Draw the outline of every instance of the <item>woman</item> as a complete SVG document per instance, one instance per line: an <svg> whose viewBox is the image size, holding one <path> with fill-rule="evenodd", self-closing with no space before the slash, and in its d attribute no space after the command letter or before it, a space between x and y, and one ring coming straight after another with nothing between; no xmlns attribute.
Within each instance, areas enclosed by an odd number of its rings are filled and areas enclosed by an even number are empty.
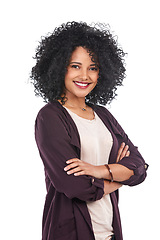
<svg viewBox="0 0 160 240"><path fill-rule="evenodd" d="M146 170L148 166L144 161L137 149L128 138L122 128L108 110L100 105L105 105L115 97L115 91L122 82L125 76L125 70L123 58L125 54L119 47L105 25L97 25L93 27L89 26L85 23L72 22L64 24L47 37L43 38L41 43L37 50L36 55L37 62L33 68L31 77L34 81L36 94L41 95L48 103L39 112L36 120L35 133L37 145L45 168L46 183L47 191L43 217L43 221L42 240L107 240L112 239L123 240L121 226L118 206L118 189L123 185L133 186L141 183L146 178Z"/></svg>

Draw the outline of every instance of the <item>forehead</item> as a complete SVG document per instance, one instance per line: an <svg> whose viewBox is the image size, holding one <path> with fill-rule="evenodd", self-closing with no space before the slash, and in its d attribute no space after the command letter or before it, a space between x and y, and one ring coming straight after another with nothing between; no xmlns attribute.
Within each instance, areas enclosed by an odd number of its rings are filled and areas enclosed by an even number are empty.
<svg viewBox="0 0 160 240"><path fill-rule="evenodd" d="M71 56L71 57L70 61L89 62L90 64L90 62L94 63L93 62L91 59L91 55L90 57L89 53L85 48L81 47L77 47L73 52Z"/></svg>

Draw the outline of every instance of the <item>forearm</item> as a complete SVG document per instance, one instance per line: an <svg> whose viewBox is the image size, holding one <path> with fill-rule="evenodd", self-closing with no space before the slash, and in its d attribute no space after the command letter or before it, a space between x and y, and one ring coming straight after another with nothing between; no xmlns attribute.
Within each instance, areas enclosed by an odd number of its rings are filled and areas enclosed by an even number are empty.
<svg viewBox="0 0 160 240"><path fill-rule="evenodd" d="M89 164L78 159L71 159L66 162L68 164L64 169L64 171L66 171L68 175L74 174L75 176L86 175L92 176L97 178L102 179L111 180L111 176L108 170L105 165L96 166L94 165ZM113 176L113 180L117 182L122 182L129 179L133 174L134 176L134 172L128 168L122 165L118 164L111 164L107 165L109 166L112 172Z"/></svg>
<svg viewBox="0 0 160 240"><path fill-rule="evenodd" d="M117 182L111 182L107 180L104 180L104 196L113 192L120 188L120 187L123 185Z"/></svg>
<svg viewBox="0 0 160 240"><path fill-rule="evenodd" d="M111 169L113 176L113 180L117 182L122 182L129 179L133 174L134 176L134 174L133 170L131 170L124 166L119 164L109 164L109 168ZM101 177L104 179L111 180L111 176L108 170L105 166L101 165L100 167L99 165L99 169L101 172Z"/></svg>

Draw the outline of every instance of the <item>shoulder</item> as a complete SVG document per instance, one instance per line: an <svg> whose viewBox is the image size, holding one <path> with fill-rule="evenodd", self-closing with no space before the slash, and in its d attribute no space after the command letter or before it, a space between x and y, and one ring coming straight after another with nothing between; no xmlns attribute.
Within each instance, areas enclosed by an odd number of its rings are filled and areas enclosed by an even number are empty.
<svg viewBox="0 0 160 240"><path fill-rule="evenodd" d="M62 129L65 125L65 129L66 128L69 122L68 118L65 111L66 111L60 103L56 101L49 103L45 105L45 106L41 108L37 115L36 119L36 123L40 123L45 125L46 126L61 128L62 126Z"/></svg>
<svg viewBox="0 0 160 240"><path fill-rule="evenodd" d="M45 106L41 108L37 115L36 121L36 125L46 126L49 129L57 128L56 132L59 129L60 132L66 130L64 131L70 132L70 127L75 128L73 121L70 116L66 109L57 101L55 101L45 105Z"/></svg>
<svg viewBox="0 0 160 240"><path fill-rule="evenodd" d="M52 118L56 118L63 114L63 107L61 106L59 102L55 101L51 103L47 103L44 107L43 106L40 110L37 115L37 118L41 118L44 119L52 117Z"/></svg>
<svg viewBox="0 0 160 240"><path fill-rule="evenodd" d="M94 108L94 110L100 114L101 115L106 115L104 116L108 118L108 120L113 121L115 121L115 119L113 115L111 113L107 108L107 107L99 105L95 105Z"/></svg>
<svg viewBox="0 0 160 240"><path fill-rule="evenodd" d="M63 139L73 139L73 145L75 145L79 147L79 138L77 141L78 132L74 123L71 117L67 111L58 101L54 101L54 102L46 104L44 107L42 107L38 113L36 120L35 125L36 132L40 131L39 130L45 134L48 133L48 136L52 136L57 138L61 138L63 135Z"/></svg>
<svg viewBox="0 0 160 240"><path fill-rule="evenodd" d="M124 133L123 129L122 128L118 122L112 114L106 107L102 106L96 106L95 109L95 111L104 122L105 123L107 123L107 121L110 125L112 129L115 134L117 133L121 135L125 134Z"/></svg>

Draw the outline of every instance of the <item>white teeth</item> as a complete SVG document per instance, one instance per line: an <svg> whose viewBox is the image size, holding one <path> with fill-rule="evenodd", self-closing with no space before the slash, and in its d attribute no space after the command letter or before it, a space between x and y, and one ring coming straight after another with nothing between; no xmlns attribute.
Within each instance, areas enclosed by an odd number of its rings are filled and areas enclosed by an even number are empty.
<svg viewBox="0 0 160 240"><path fill-rule="evenodd" d="M87 84L83 83L81 83L75 82L76 85L84 87L88 85L88 82Z"/></svg>

